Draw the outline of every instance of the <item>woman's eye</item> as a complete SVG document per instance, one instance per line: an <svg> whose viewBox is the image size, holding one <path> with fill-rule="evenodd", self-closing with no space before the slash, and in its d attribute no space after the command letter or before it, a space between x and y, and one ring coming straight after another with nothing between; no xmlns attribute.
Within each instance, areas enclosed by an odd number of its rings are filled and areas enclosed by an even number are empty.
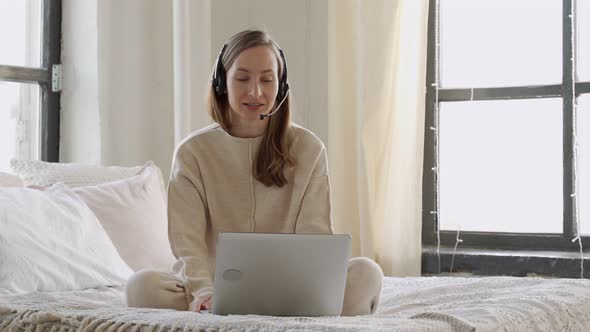
<svg viewBox="0 0 590 332"><path fill-rule="evenodd" d="M263 82L270 83L274 81L271 79L263 79Z"/></svg>
<svg viewBox="0 0 590 332"><path fill-rule="evenodd" d="M248 81L248 78L236 78L237 81L243 82Z"/></svg>

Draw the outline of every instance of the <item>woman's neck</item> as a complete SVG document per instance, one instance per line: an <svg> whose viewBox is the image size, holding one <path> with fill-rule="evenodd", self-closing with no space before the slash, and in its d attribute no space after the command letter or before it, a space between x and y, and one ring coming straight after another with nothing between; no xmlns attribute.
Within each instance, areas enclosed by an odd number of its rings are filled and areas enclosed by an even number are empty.
<svg viewBox="0 0 590 332"><path fill-rule="evenodd" d="M269 119L267 118L263 120L258 120L258 122L241 123L241 121L236 121L234 124L233 122L230 134L235 137L242 138L253 138L258 137L264 135L266 129L268 125Z"/></svg>

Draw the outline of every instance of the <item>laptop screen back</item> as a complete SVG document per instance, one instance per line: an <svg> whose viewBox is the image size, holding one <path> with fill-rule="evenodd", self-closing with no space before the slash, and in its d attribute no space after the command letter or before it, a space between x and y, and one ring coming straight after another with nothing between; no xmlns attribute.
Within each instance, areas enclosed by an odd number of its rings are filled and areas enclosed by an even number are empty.
<svg viewBox="0 0 590 332"><path fill-rule="evenodd" d="M257 233L221 233L218 238L213 300L213 314L251 314L281 316L336 316L341 314L348 264L351 250L351 239L349 235L262 234Z"/></svg>

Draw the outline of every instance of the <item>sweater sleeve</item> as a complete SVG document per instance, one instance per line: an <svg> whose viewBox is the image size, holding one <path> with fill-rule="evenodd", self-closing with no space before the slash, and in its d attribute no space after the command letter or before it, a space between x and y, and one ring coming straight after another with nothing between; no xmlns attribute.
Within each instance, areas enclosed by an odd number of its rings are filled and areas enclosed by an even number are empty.
<svg viewBox="0 0 590 332"><path fill-rule="evenodd" d="M168 232L172 250L177 260L173 267L173 272L179 278L190 288L190 292L195 298L212 292L212 283L208 259L208 249L206 239L206 198L201 174L197 159L191 151L181 146L175 155L168 190Z"/></svg>
<svg viewBox="0 0 590 332"><path fill-rule="evenodd" d="M326 148L322 147L314 166L310 179L304 193L296 223L295 233L306 234L333 234L331 215L330 187L328 171Z"/></svg>

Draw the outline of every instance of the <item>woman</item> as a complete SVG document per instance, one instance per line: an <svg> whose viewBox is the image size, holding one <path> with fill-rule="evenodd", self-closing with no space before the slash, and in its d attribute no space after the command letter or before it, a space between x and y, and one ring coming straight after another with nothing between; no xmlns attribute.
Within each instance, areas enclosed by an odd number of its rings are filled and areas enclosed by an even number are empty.
<svg viewBox="0 0 590 332"><path fill-rule="evenodd" d="M212 296L212 274L215 262L215 238L219 232L299 233L316 234L332 234L327 158L324 145L313 133L291 122L289 89L285 58L278 46L265 32L248 30L234 35L222 49L218 57L208 98L209 114L216 123L192 134L180 144L175 154L168 190L168 208L169 236L173 252L178 259L171 274L145 269L132 276L127 285L126 293L129 306L163 308L197 311L210 308ZM356 315L374 313L379 303L383 274L378 265L367 258L355 258L350 260L342 315Z"/></svg>

